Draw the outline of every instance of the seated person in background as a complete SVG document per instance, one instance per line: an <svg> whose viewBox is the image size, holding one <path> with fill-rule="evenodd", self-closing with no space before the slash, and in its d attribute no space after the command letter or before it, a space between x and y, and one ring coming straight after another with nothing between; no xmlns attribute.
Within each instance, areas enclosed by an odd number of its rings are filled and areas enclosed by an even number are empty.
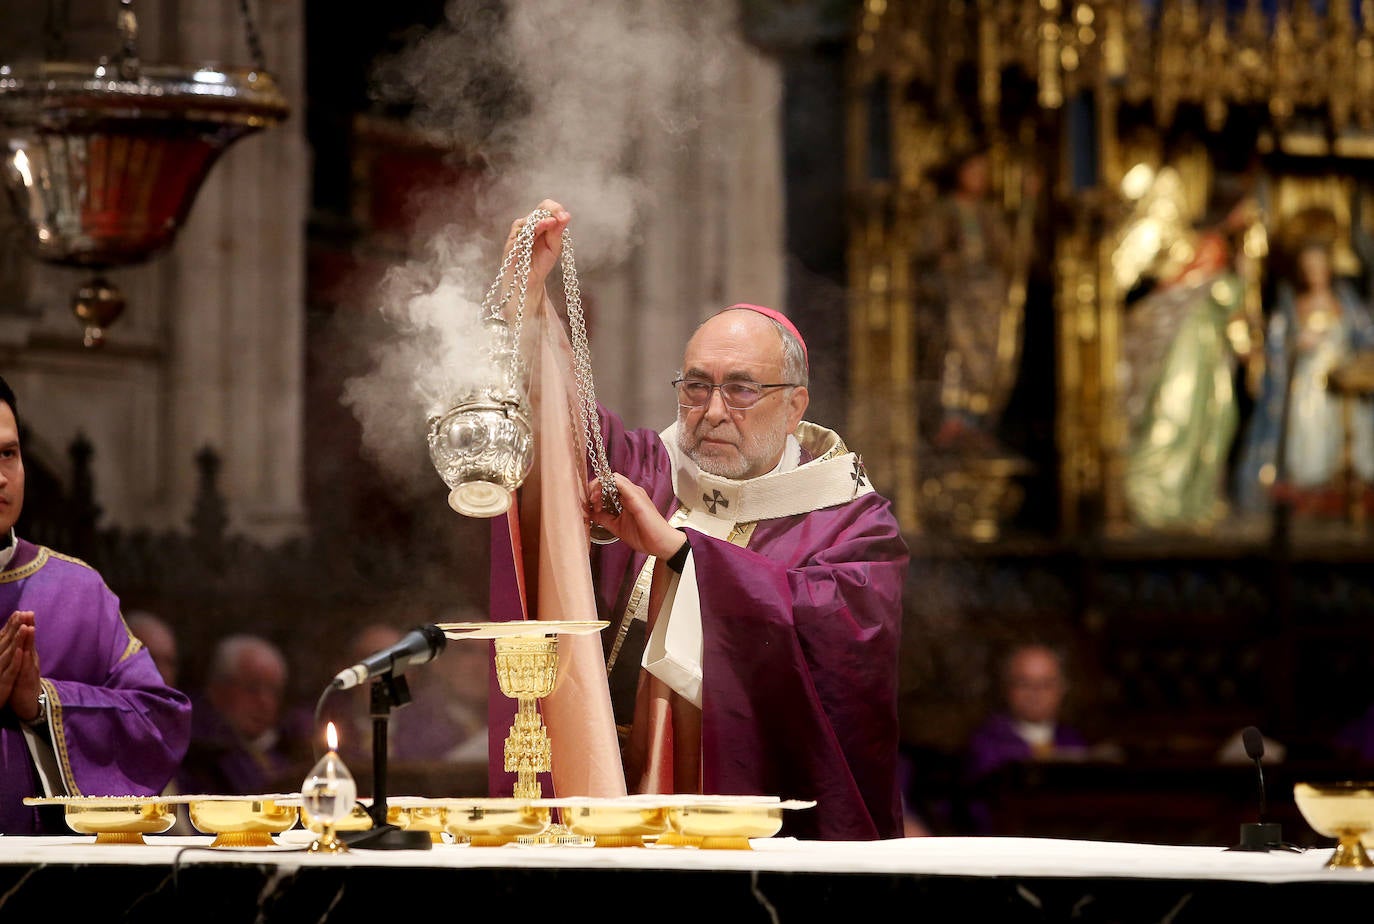
<svg viewBox="0 0 1374 924"><path fill-rule="evenodd" d="M1016 647L1006 657L1000 674L1004 708L991 714L971 734L966 751L966 776L970 781L982 779L1008 762L1086 757L1089 743L1079 731L1061 721L1061 711L1068 688L1062 656L1048 645L1030 642Z"/></svg>
<svg viewBox="0 0 1374 924"><path fill-rule="evenodd" d="M167 685L174 687L178 686L179 661L177 639L174 631L168 623L153 613L146 610L134 610L125 615L125 621L129 629L143 644L148 651Z"/></svg>
<svg viewBox="0 0 1374 924"><path fill-rule="evenodd" d="M119 601L98 573L84 563L18 537L13 528L23 508L25 481L15 394L0 377L0 834L70 834L61 811L24 806L24 797L158 794L171 778L187 746L192 714L187 697L164 682L148 652L122 620Z"/></svg>
<svg viewBox="0 0 1374 924"><path fill-rule="evenodd" d="M296 791L311 763L310 723L300 723L296 712L283 713L289 666L281 650L266 638L249 634L234 634L219 640L211 657L203 694L194 697L192 737L178 780L179 791L189 794L248 795Z"/></svg>
<svg viewBox="0 0 1374 924"><path fill-rule="evenodd" d="M1091 747L1083 732L1063 721L1062 710L1068 687L1064 655L1046 644L1033 642L1016 645L1004 658L999 682L1004 705L986 718L969 736L964 754L963 783L967 796L967 821L976 833L991 833L990 809L978 789L1003 768L1014 763L1118 758L1109 745Z"/></svg>

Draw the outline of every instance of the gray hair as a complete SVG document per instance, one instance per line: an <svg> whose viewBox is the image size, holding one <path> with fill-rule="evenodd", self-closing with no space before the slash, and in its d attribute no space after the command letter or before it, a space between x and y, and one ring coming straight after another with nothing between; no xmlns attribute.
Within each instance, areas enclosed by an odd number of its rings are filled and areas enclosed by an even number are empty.
<svg viewBox="0 0 1374 924"><path fill-rule="evenodd" d="M783 351L782 374L783 380L800 386L809 386L809 373L806 355L802 344L785 326L769 317L769 322L777 331L782 341Z"/></svg>
<svg viewBox="0 0 1374 924"><path fill-rule="evenodd" d="M249 651L259 652L268 656L280 666L283 674L287 673L287 662L281 650L272 642L262 637L249 634L235 634L224 637L216 644L208 670L208 678L212 681L217 681L234 678L238 670L238 661L243 654Z"/></svg>

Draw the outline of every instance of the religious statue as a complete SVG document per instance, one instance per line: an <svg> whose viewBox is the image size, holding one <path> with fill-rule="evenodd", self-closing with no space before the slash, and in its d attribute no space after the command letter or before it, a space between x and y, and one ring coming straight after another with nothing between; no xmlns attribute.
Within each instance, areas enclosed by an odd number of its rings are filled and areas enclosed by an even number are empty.
<svg viewBox="0 0 1374 924"><path fill-rule="evenodd" d="M937 450L985 455L998 451L996 433L1000 416L1013 386L1020 355L1022 320L1034 203L1039 187L1034 174L1028 172L1017 213L1009 213L992 194L991 151L985 147L971 147L954 156L944 181L945 190L927 216L917 236L915 272L921 305L918 332L918 364L939 365L939 418L933 441Z"/></svg>
<svg viewBox="0 0 1374 924"><path fill-rule="evenodd" d="M1276 299L1267 324L1265 374L1252 416L1247 425L1236 478L1238 506L1247 513L1267 510L1277 491L1287 490L1300 508L1305 500L1319 506L1323 492L1338 489L1345 432L1341 403L1344 399L1329 388L1328 378L1359 351L1374 347L1374 326L1369 309L1349 281L1334 274L1333 256L1338 232L1334 216L1326 209L1310 208L1292 217L1287 235L1285 273L1275 287ZM1357 407L1350 420L1352 460L1356 475L1366 483L1374 479L1374 406L1368 398L1356 398Z"/></svg>
<svg viewBox="0 0 1374 924"><path fill-rule="evenodd" d="M1245 288L1236 266L1234 240L1256 218L1247 184L1240 178L1222 175L1215 180L1208 211L1182 249L1191 254L1181 268L1163 271L1156 286L1127 310L1122 338L1122 397L1127 426L1123 488L1129 515L1136 524L1155 529L1207 529L1226 514L1227 459L1238 424L1237 398L1233 381L1238 357L1227 336L1233 321L1244 320Z"/></svg>

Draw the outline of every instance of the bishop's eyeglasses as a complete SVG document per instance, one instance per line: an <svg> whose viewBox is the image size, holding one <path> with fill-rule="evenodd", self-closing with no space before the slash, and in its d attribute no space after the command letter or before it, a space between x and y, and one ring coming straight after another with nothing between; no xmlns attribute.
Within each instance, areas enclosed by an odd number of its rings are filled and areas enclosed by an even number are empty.
<svg viewBox="0 0 1374 924"><path fill-rule="evenodd" d="M679 378L671 382L676 391L679 405L685 408L699 408L709 404L713 391L719 389L725 405L732 410L746 410L754 406L769 388L795 387L795 383L760 383L744 380L736 380L718 384L698 379Z"/></svg>

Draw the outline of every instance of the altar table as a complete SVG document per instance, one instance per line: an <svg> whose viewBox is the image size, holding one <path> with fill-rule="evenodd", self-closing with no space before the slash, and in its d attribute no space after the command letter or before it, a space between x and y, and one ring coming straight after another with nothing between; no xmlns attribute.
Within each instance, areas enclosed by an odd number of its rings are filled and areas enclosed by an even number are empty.
<svg viewBox="0 0 1374 924"><path fill-rule="evenodd" d="M92 837L0 837L0 921L271 922L384 922L396 919L535 921L755 922L846 921L1148 922L1325 920L1349 913L1364 915L1374 902L1374 870L1326 870L1330 847L1243 854L1218 848L1032 838L932 837L870 842L805 842L782 838L754 840L751 850L706 850L680 847L474 846L438 843L428 850L353 849L344 855L307 854L308 832L297 830L279 836L279 846L236 849L210 848L211 837L149 836L145 845L95 844Z"/></svg>

